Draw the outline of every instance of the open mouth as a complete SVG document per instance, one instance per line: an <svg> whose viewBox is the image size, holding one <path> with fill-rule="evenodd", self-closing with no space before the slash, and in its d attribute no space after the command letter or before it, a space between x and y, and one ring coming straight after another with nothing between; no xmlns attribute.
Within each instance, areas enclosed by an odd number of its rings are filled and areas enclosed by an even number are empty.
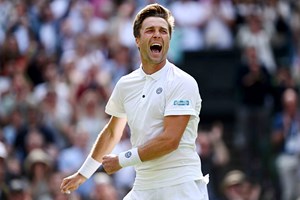
<svg viewBox="0 0 300 200"><path fill-rule="evenodd" d="M161 52L162 48L163 47L159 44L155 43L150 46L150 50L155 53L157 53Z"/></svg>

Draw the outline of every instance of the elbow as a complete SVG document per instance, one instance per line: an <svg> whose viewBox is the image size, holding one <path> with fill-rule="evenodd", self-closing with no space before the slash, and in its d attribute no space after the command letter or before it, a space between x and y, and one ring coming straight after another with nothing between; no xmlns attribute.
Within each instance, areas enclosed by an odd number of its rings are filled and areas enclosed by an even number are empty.
<svg viewBox="0 0 300 200"><path fill-rule="evenodd" d="M173 139L169 141L166 146L167 151L169 152L176 151L174 150L178 149L180 141Z"/></svg>

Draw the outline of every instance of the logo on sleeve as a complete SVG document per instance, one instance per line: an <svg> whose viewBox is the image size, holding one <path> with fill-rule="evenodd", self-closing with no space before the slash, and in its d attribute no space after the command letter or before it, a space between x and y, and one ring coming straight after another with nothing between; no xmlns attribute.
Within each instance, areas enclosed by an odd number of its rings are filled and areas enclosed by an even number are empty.
<svg viewBox="0 0 300 200"><path fill-rule="evenodd" d="M132 154L131 151L129 151L125 153L125 157L128 158L130 158Z"/></svg>
<svg viewBox="0 0 300 200"><path fill-rule="evenodd" d="M173 105L176 106L189 106L190 105L190 101L188 100L174 100Z"/></svg>

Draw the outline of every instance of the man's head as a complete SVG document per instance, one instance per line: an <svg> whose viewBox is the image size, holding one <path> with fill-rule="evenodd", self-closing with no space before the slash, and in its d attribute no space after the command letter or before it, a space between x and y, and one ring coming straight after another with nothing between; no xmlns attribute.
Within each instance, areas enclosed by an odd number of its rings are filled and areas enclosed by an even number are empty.
<svg viewBox="0 0 300 200"><path fill-rule="evenodd" d="M174 26L174 17L172 16L170 11L164 7L156 3L155 4L151 4L142 9L136 16L135 21L134 19L133 31L135 39L140 37L140 30L142 26L143 21L147 18L150 17L159 17L164 19L168 23L168 27L170 36L171 37Z"/></svg>
<svg viewBox="0 0 300 200"><path fill-rule="evenodd" d="M297 112L298 102L298 96L297 92L293 89L291 88L287 88L283 93L282 97L283 105L285 110L289 115L293 115Z"/></svg>

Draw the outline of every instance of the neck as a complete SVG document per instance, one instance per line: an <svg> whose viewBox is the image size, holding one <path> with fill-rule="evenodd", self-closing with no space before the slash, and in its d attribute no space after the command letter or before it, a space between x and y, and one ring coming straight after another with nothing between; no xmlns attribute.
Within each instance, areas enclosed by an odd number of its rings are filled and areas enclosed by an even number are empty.
<svg viewBox="0 0 300 200"><path fill-rule="evenodd" d="M156 62L155 64L153 63L142 62L142 68L145 73L149 75L150 75L158 71L164 67L166 63L166 60L165 60L157 64Z"/></svg>

